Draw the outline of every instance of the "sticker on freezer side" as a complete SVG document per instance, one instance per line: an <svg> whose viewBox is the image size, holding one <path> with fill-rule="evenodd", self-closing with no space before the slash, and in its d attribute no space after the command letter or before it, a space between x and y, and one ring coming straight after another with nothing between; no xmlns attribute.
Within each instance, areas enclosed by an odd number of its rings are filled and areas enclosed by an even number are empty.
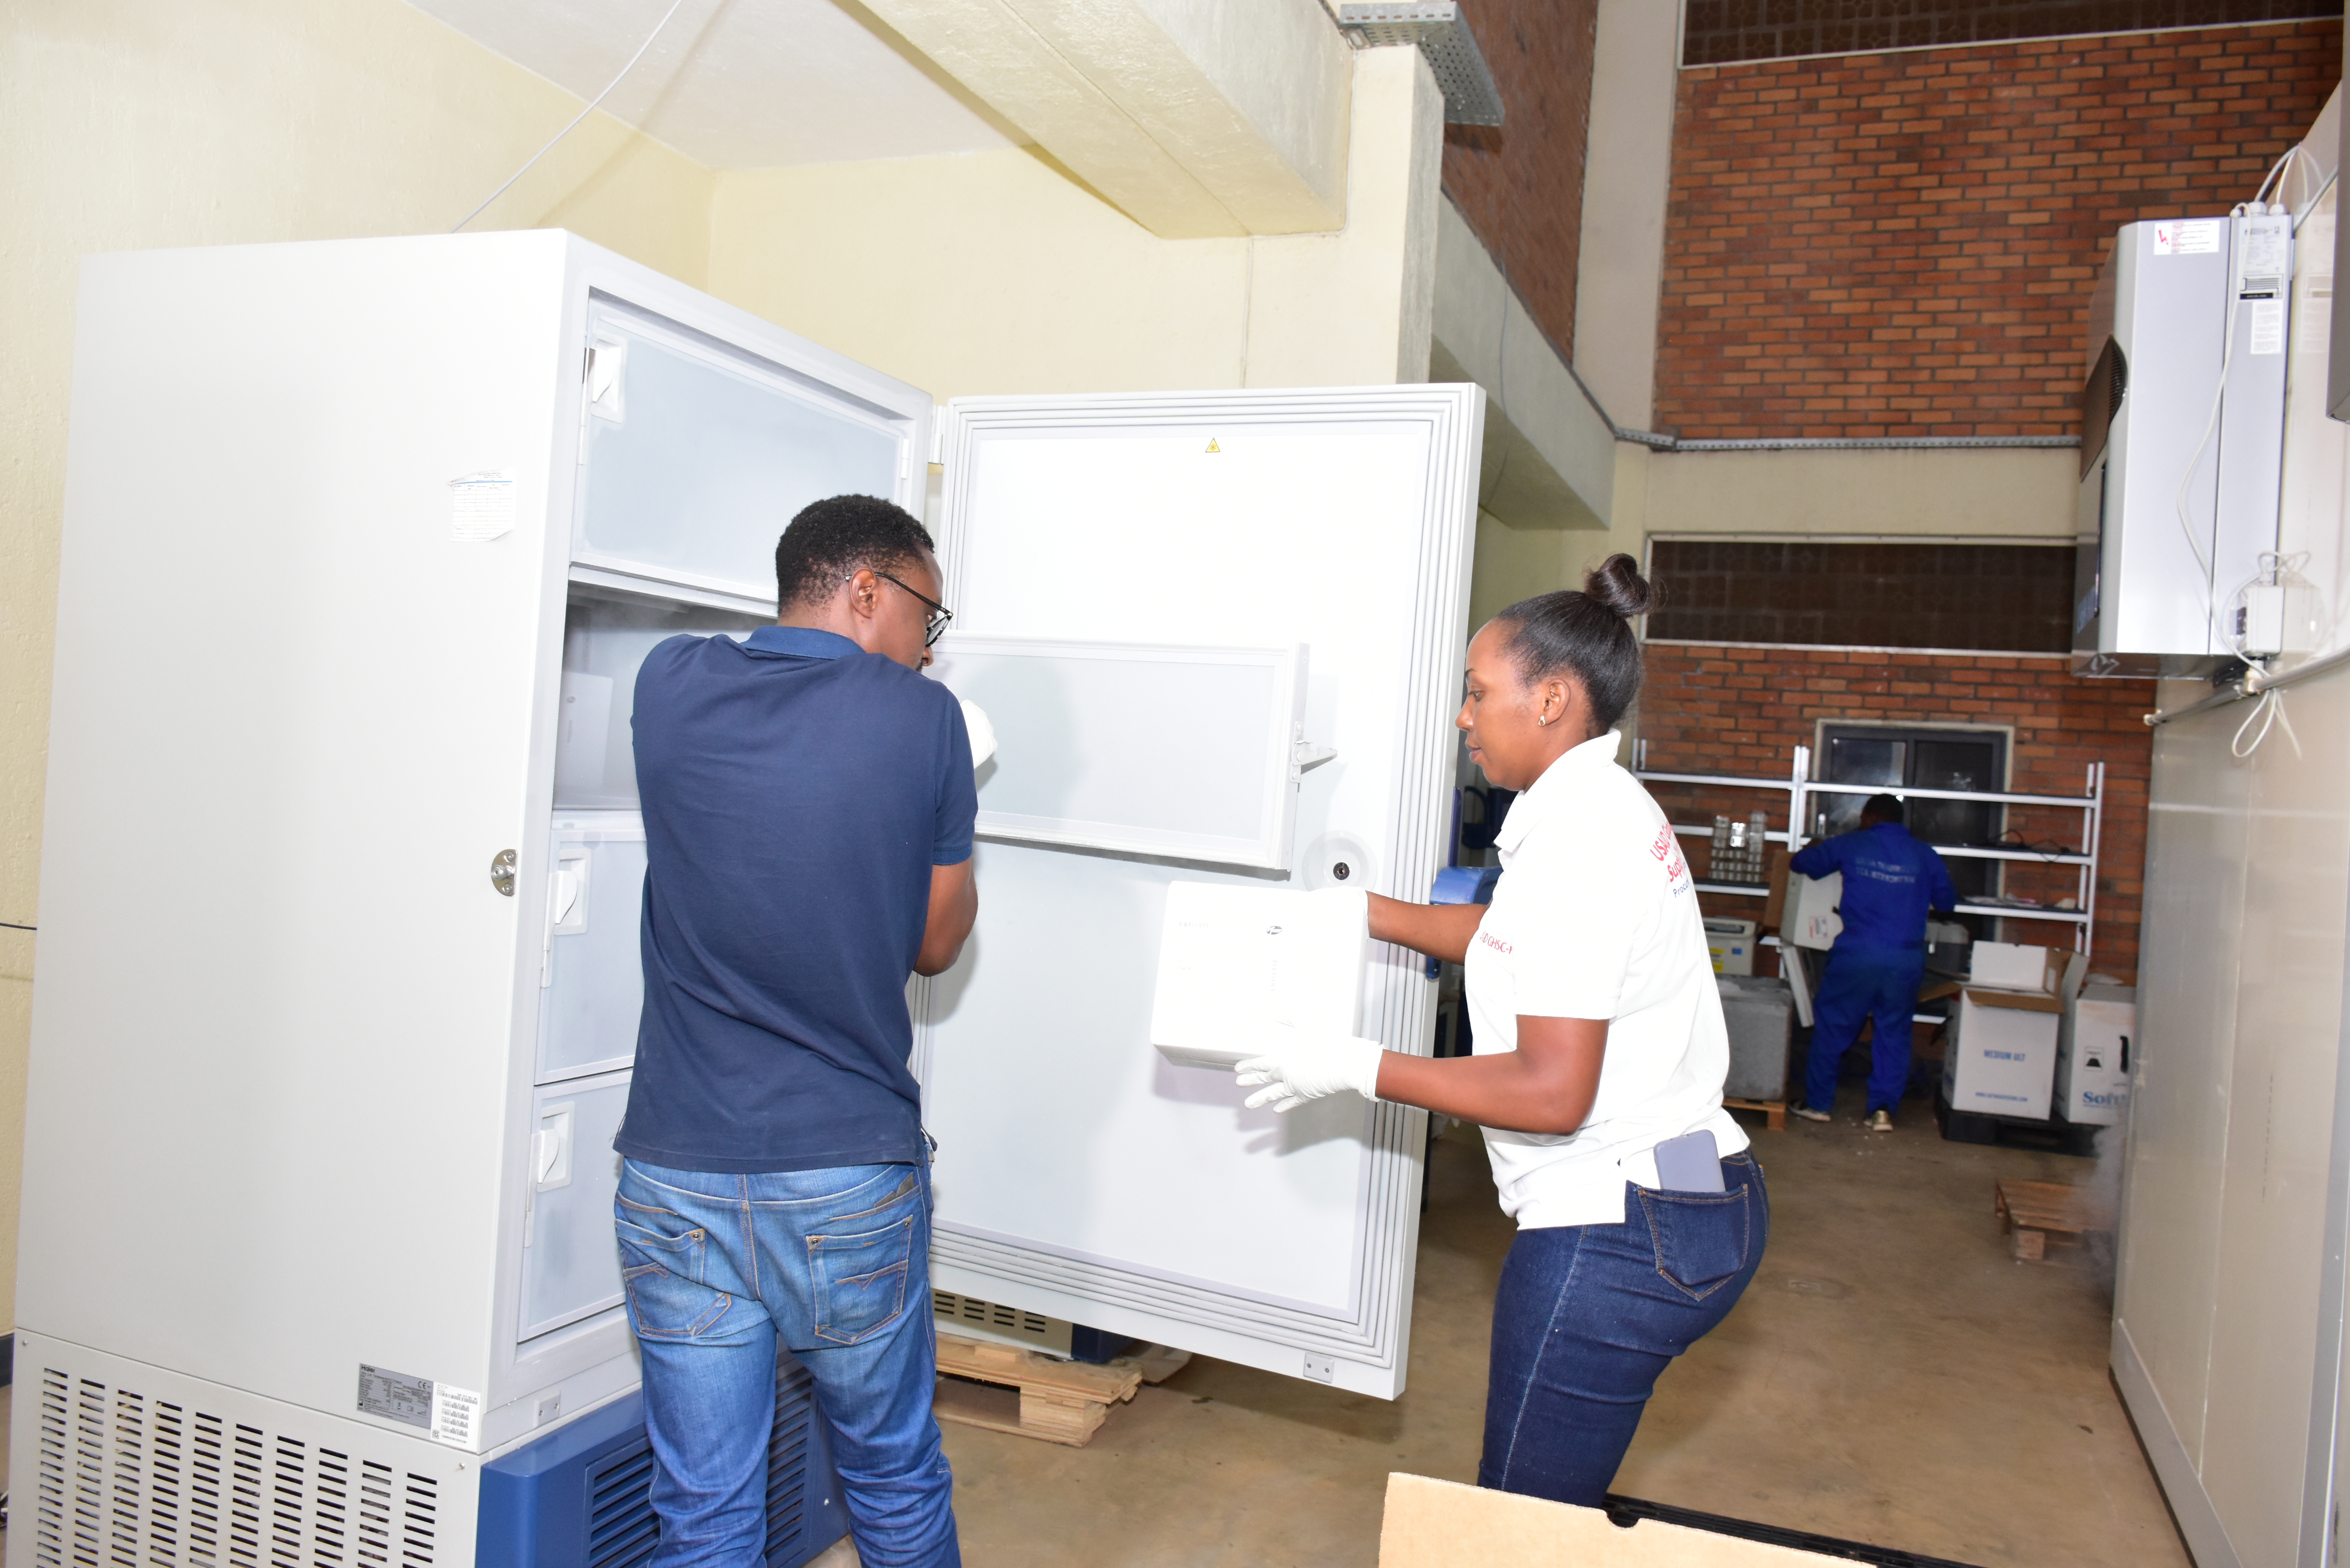
<svg viewBox="0 0 2350 1568"><path fill-rule="evenodd" d="M2220 247L2221 223L2218 220L2155 223L2152 236L2152 254L2158 255L2216 254Z"/></svg>
<svg viewBox="0 0 2350 1568"><path fill-rule="evenodd" d="M484 1404L484 1394L437 1383L433 1386L432 1437L441 1442L470 1450L478 1449L478 1425Z"/></svg>
<svg viewBox="0 0 2350 1568"><path fill-rule="evenodd" d="M359 1369L358 1410L415 1427L428 1428L433 1424L434 1386L431 1380L362 1364Z"/></svg>
<svg viewBox="0 0 2350 1568"><path fill-rule="evenodd" d="M2256 300L2251 302L2250 353L2253 355L2275 355L2283 352L2285 335L2285 306L2282 300Z"/></svg>
<svg viewBox="0 0 2350 1568"><path fill-rule="evenodd" d="M484 542L500 537L513 528L515 512L515 483L511 475L501 471L480 471L448 482L451 496L451 538L456 542Z"/></svg>

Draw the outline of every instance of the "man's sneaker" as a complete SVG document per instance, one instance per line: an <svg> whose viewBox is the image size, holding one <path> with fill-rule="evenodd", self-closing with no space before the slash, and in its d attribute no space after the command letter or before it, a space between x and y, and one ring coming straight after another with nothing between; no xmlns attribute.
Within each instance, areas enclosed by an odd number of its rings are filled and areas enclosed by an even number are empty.
<svg viewBox="0 0 2350 1568"><path fill-rule="evenodd" d="M1798 1104L1791 1107L1791 1113L1797 1117L1809 1121L1825 1123L1831 1120L1831 1112L1825 1110L1815 1109L1806 1105Z"/></svg>
<svg viewBox="0 0 2350 1568"><path fill-rule="evenodd" d="M1893 1121L1888 1110L1881 1108L1871 1114L1867 1123L1868 1129L1874 1132L1888 1132L1893 1130Z"/></svg>

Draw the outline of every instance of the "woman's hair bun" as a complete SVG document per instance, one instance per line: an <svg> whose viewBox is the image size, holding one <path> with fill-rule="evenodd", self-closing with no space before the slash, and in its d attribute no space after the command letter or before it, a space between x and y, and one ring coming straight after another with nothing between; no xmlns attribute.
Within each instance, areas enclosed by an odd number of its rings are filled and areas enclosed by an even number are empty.
<svg viewBox="0 0 2350 1568"><path fill-rule="evenodd" d="M1647 612L1654 605L1656 597L1648 580L1640 575L1636 559L1628 554L1620 553L1612 556L1586 576L1584 593L1618 616L1627 618Z"/></svg>

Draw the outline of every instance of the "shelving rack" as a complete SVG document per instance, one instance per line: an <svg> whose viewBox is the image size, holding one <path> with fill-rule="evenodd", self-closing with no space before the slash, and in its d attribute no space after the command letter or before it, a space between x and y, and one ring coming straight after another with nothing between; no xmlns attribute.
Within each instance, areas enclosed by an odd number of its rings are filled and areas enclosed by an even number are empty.
<svg viewBox="0 0 2350 1568"><path fill-rule="evenodd" d="M1934 845L1937 853L1949 857L2068 865L2079 868L2076 909L2000 902L1964 902L1956 912L1994 919L2004 921L2035 921L2068 924L2074 928L2074 948L2085 954L2091 950L2095 920L2096 873L2104 807L2105 763L2090 763L2083 796L1959 791L1828 783L1811 779L1812 747L1794 746L1789 774L1783 779L1658 772L1636 765L1634 775L1644 782L1765 790L1789 795L1788 829L1766 832L1765 840L1785 844L1792 855L1809 842L1802 829L1811 795L1888 794L1903 800L1934 799L2075 809L2085 812L2085 853L2050 853L2028 849ZM1697 890L1728 896L1767 898L1768 886L1699 881ZM1712 839L1712 825L1672 824L1676 836ZM1645 742L1638 761L1645 763Z"/></svg>

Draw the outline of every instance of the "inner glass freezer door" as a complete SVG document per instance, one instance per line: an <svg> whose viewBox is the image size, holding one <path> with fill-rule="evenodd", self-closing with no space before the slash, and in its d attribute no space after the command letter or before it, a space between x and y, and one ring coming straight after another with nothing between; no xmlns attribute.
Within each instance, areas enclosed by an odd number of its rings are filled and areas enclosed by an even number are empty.
<svg viewBox="0 0 2350 1568"><path fill-rule="evenodd" d="M574 535L574 559L640 577L710 588L771 605L776 594L773 553L783 526L815 499L847 493L891 498L910 459L911 426L906 420L765 359L659 317L599 297L591 305L581 479Z"/></svg>
<svg viewBox="0 0 2350 1568"><path fill-rule="evenodd" d="M612 1219L620 1158L611 1147L625 1111L630 1075L626 1072L537 1089L533 1100L529 1213L526 1222L518 1339L525 1341L620 1305L622 1288Z"/></svg>
<svg viewBox="0 0 2350 1568"><path fill-rule="evenodd" d="M541 999L536 1081L541 1085L628 1067L632 1063L643 996L639 934L647 848L641 818L632 812L557 817L553 826L550 848L550 902L541 969Z"/></svg>
<svg viewBox="0 0 2350 1568"><path fill-rule="evenodd" d="M569 590L562 661L561 714L557 734L554 803L557 810L635 810L639 805L632 746L633 696L638 671L653 647L679 634L743 638L774 618L576 583Z"/></svg>

